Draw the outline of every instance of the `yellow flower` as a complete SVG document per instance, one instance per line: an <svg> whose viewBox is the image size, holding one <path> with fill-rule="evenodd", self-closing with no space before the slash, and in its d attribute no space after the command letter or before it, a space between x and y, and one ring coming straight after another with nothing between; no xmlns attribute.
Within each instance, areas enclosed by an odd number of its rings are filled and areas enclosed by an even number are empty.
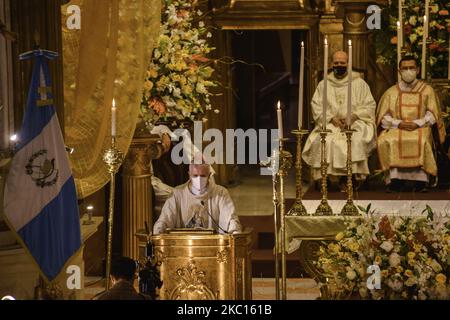
<svg viewBox="0 0 450 320"><path fill-rule="evenodd" d="M381 265L382 259L381 257L377 255L375 258L375 262L374 260L375 264L379 265L380 263Z"/></svg>
<svg viewBox="0 0 450 320"><path fill-rule="evenodd" d="M192 92L192 87L188 85L184 85L183 84L182 89L183 94L188 95L190 95Z"/></svg>
<svg viewBox="0 0 450 320"><path fill-rule="evenodd" d="M405 270L404 274L408 277L412 277L413 276L413 272L411 270L407 269L408 270Z"/></svg>
<svg viewBox="0 0 450 320"><path fill-rule="evenodd" d="M407 255L408 259L414 259L416 255L415 252L408 252Z"/></svg>
<svg viewBox="0 0 450 320"><path fill-rule="evenodd" d="M146 82L145 80L144 88L149 91L153 88L153 82L148 80Z"/></svg>
<svg viewBox="0 0 450 320"><path fill-rule="evenodd" d="M422 248L422 245L420 244L413 244L414 250L417 254L418 253L421 252Z"/></svg>
<svg viewBox="0 0 450 320"><path fill-rule="evenodd" d="M381 275L383 278L387 278L389 274L389 271L386 269L385 269L381 271Z"/></svg>
<svg viewBox="0 0 450 320"><path fill-rule="evenodd" d="M359 247L359 244L356 242L351 242L348 244L348 248L352 251L354 252L358 251Z"/></svg>
<svg viewBox="0 0 450 320"><path fill-rule="evenodd" d="M344 238L344 234L343 232L339 232L336 236L335 239L338 241L342 240Z"/></svg>
<svg viewBox="0 0 450 320"><path fill-rule="evenodd" d="M328 245L328 249L332 252L335 253L339 253L341 248L340 247L338 244L331 243Z"/></svg>
<svg viewBox="0 0 450 320"><path fill-rule="evenodd" d="M398 274L399 273L403 272L403 267L401 266L397 266L396 271L397 269Z"/></svg>
<svg viewBox="0 0 450 320"><path fill-rule="evenodd" d="M447 279L445 275L441 273L440 273L436 275L436 280L439 284L443 285L441 284L445 284Z"/></svg>
<svg viewBox="0 0 450 320"><path fill-rule="evenodd" d="M155 69L152 69L148 70L148 77L152 78L156 78L158 75L157 70Z"/></svg>

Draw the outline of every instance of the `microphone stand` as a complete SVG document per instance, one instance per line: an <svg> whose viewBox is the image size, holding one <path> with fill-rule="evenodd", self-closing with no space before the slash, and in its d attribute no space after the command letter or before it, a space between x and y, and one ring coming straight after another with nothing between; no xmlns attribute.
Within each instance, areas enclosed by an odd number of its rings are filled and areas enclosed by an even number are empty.
<svg viewBox="0 0 450 320"><path fill-rule="evenodd" d="M224 230L225 229L221 228L219 224L217 223L209 212L209 211L205 205L204 201L202 199L201 204L205 210L205 211L207 214L218 228L226 234L229 234L229 232Z"/></svg>

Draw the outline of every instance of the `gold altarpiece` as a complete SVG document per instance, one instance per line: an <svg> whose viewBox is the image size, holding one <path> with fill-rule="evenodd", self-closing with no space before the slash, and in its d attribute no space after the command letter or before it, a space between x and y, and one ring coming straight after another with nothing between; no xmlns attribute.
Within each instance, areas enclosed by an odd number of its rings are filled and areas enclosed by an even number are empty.
<svg viewBox="0 0 450 320"><path fill-rule="evenodd" d="M251 241L251 229L247 228L240 234L213 234L206 232L198 232L180 231L153 236L154 253L160 265L161 278L163 285L159 292L161 300L252 300L252 292L251 253L250 249ZM145 249L146 237L143 233L140 237L140 248Z"/></svg>

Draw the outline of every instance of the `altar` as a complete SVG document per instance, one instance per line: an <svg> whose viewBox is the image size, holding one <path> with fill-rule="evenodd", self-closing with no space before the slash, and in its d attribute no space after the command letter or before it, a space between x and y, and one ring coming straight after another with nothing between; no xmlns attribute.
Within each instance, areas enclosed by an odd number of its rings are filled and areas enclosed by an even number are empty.
<svg viewBox="0 0 450 320"><path fill-rule="evenodd" d="M160 266L161 278L163 285L160 291L160 300L251 300L252 296L251 255L250 247L251 241L251 228L245 228L242 233L234 234L214 234L206 232L185 232L181 231L153 236L152 240L154 247L154 252Z"/></svg>

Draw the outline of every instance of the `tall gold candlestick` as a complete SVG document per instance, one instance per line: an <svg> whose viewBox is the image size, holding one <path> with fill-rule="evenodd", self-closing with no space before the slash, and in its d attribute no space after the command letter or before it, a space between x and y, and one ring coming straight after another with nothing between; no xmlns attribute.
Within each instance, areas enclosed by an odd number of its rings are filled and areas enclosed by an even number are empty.
<svg viewBox="0 0 450 320"><path fill-rule="evenodd" d="M358 211L353 201L353 196L352 173L352 156L351 141L352 135L355 130L350 129L348 126L345 131L344 131L347 137L347 196L348 194L347 202L344 206L341 212L342 215L352 216L359 215Z"/></svg>
<svg viewBox="0 0 450 320"><path fill-rule="evenodd" d="M284 150L284 141L287 141L287 139L280 139L280 163L278 177L279 175L280 193L279 191L280 213L280 232L281 234L280 245L277 244L277 251L279 247L281 251L281 257L282 261L281 264L282 268L281 272L282 276L281 287L281 299L285 301L287 296L286 279L286 250L285 246L286 242L285 229L285 221L286 212L285 207L284 180L284 179L292 165L292 155L288 152Z"/></svg>
<svg viewBox="0 0 450 320"><path fill-rule="evenodd" d="M289 211L287 215L290 216L303 216L308 214L302 202L302 146L303 136L307 135L310 131L298 129L300 130L293 130L292 132L296 137L297 146L296 149L296 160L295 164L296 174L296 200L293 206Z"/></svg>
<svg viewBox="0 0 450 320"><path fill-rule="evenodd" d="M279 150L274 149L271 156L267 162L261 162L261 166L266 167L271 171L272 177L273 198L272 198L274 213L274 225L275 247L275 290L276 300L280 300L280 278L279 261L280 263L279 254L279 237L278 204L279 206L277 187L278 180L277 177L279 169Z"/></svg>
<svg viewBox="0 0 450 320"><path fill-rule="evenodd" d="M322 186L322 198L321 202L316 210L315 215L333 215L332 209L328 203L327 190L327 171L328 165L326 155L326 137L330 130L328 130L324 127L320 132L321 140L321 164Z"/></svg>
<svg viewBox="0 0 450 320"><path fill-rule="evenodd" d="M103 160L107 166L108 170L110 174L110 184L109 205L108 226L107 247L106 270L106 289L107 291L110 287L111 261L112 253L112 238L113 228L114 206L115 184L115 175L119 169L123 161L124 157L123 153L118 149L116 147L116 137L112 135L111 143L111 147L105 151L103 156Z"/></svg>

